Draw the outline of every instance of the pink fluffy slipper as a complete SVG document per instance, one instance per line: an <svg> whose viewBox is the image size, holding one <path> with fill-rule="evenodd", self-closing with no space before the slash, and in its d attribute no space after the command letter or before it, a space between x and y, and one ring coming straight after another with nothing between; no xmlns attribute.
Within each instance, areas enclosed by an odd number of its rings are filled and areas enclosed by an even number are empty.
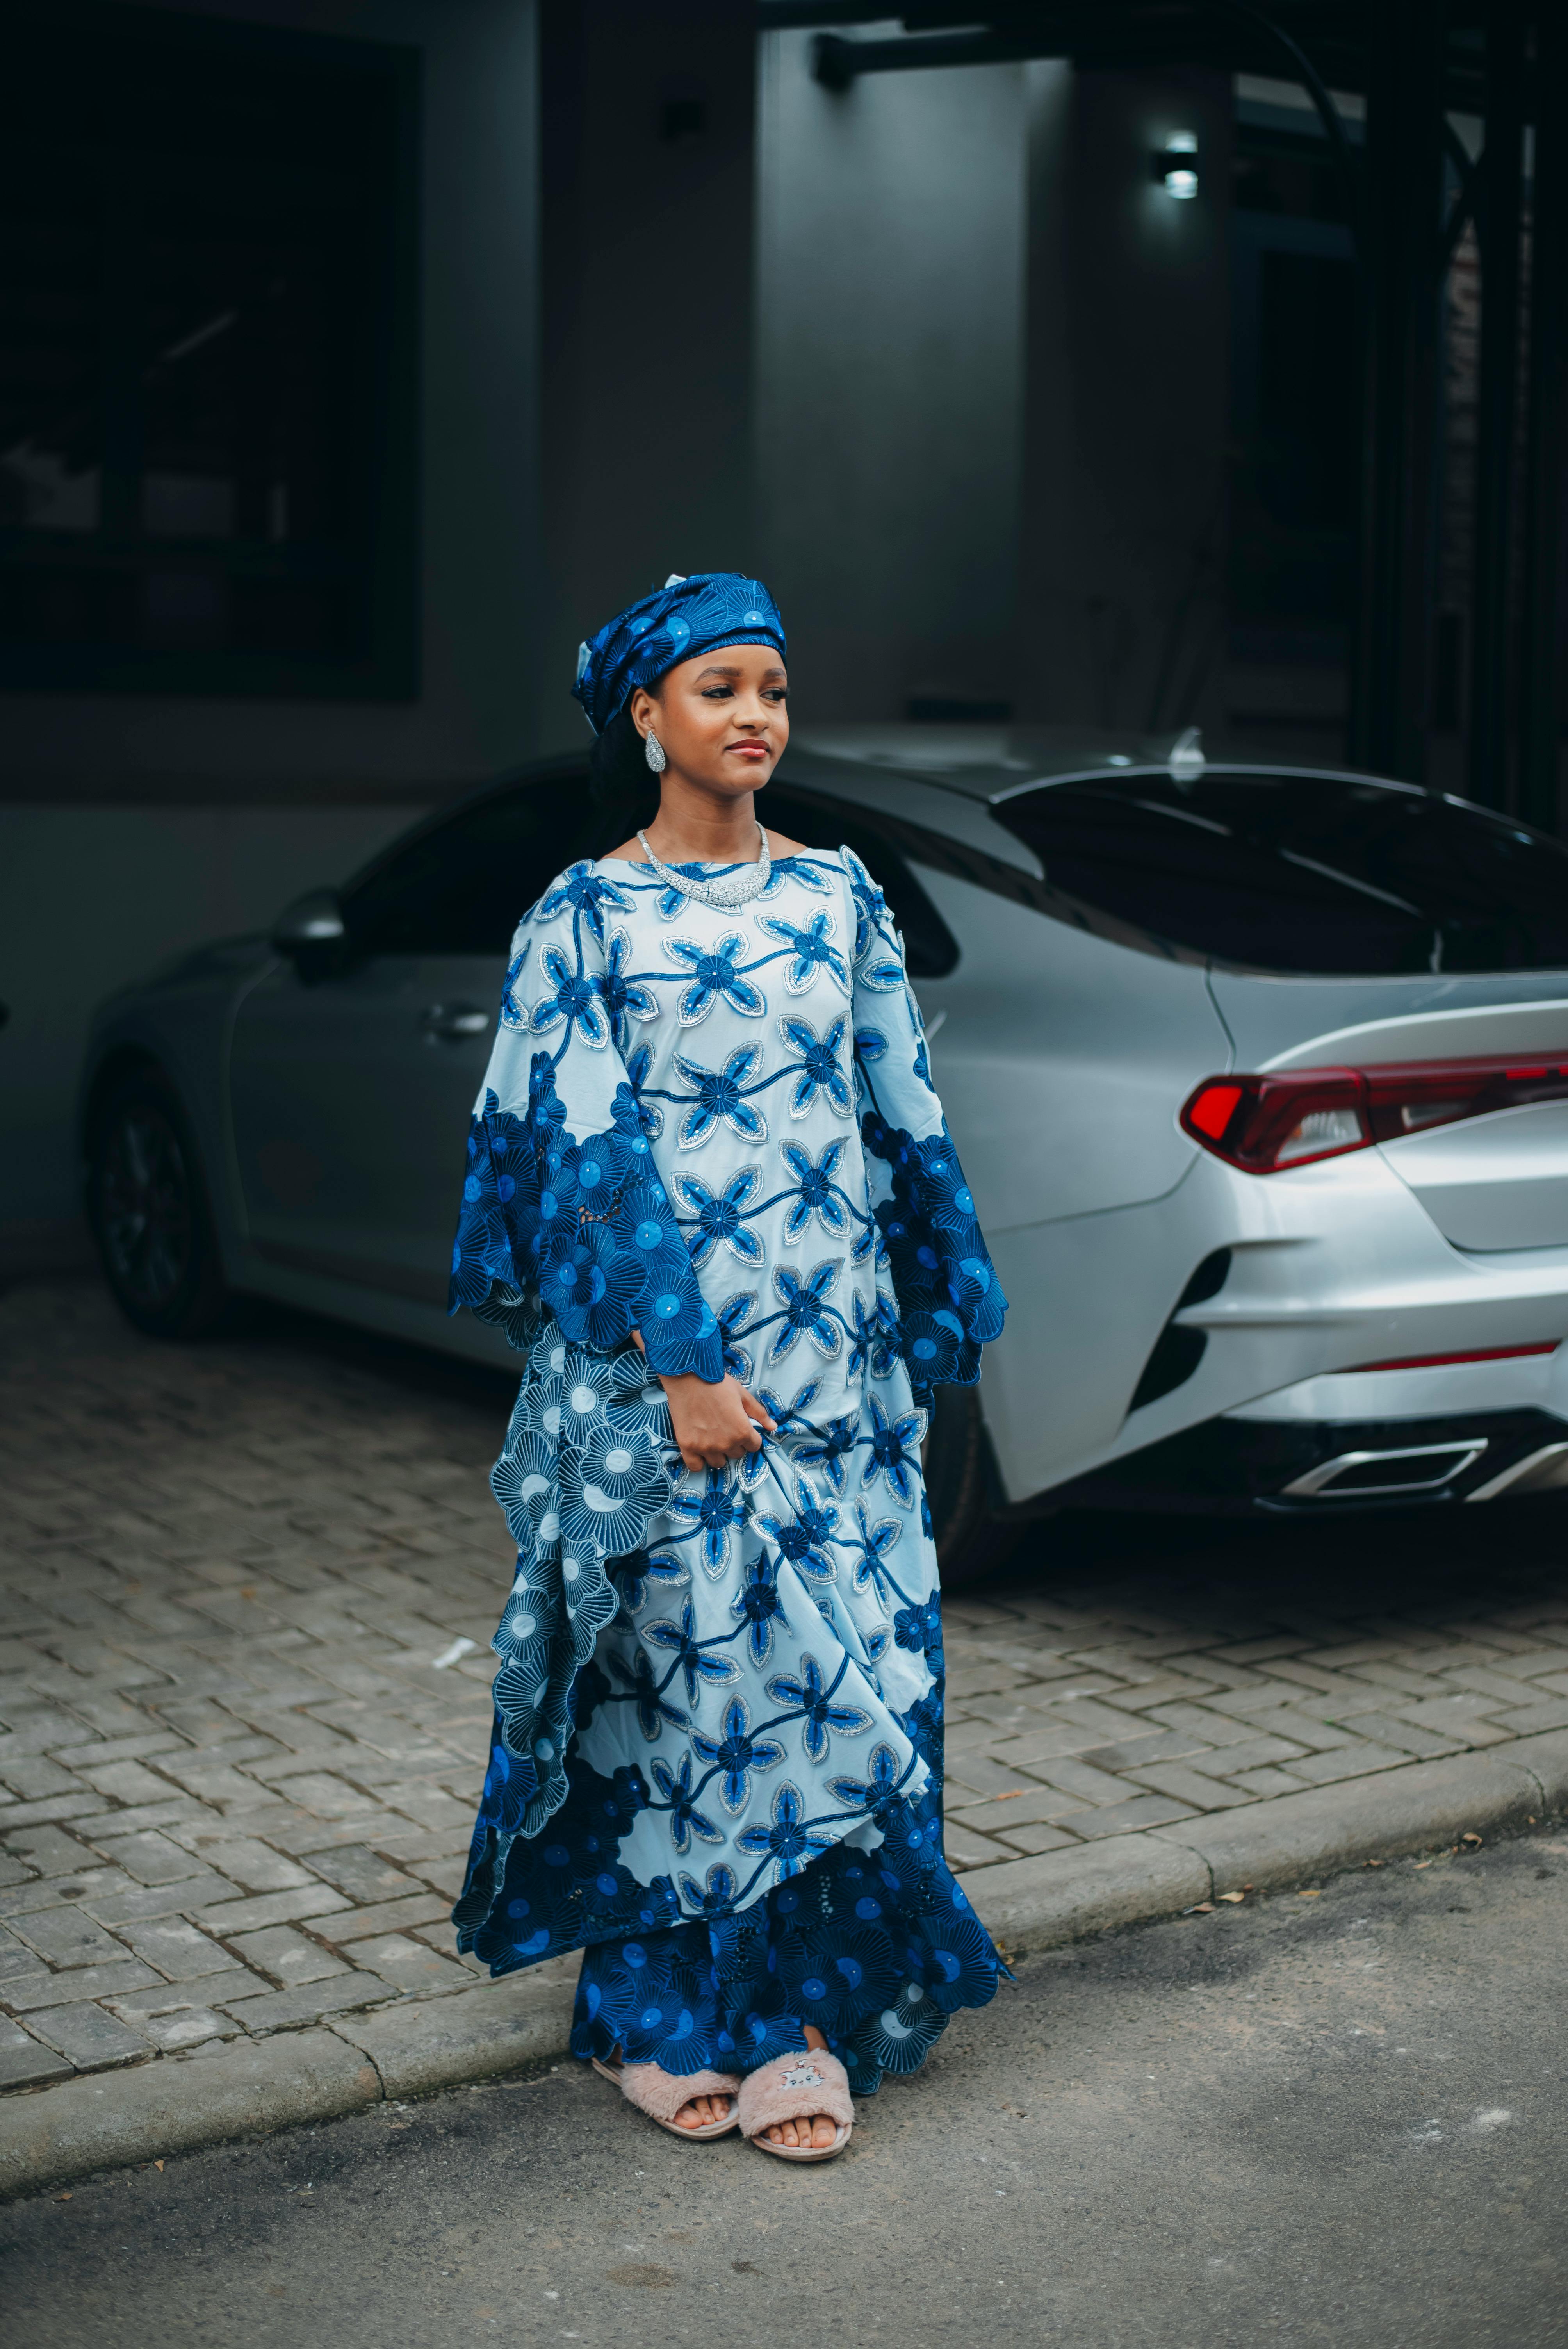
<svg viewBox="0 0 1568 2349"><path fill-rule="evenodd" d="M761 2151L794 2162L818 2162L834 2158L848 2142L852 2130L853 2110L848 2076L841 2063L824 2049L807 2049L759 2068L747 2076L740 2090L737 2116L743 2136ZM825 2114L837 2124L834 2143L825 2147L793 2147L769 2142L761 2133L776 2124Z"/></svg>
<svg viewBox="0 0 1568 2349"><path fill-rule="evenodd" d="M705 2069L684 2078L669 2074L654 2064L606 2063L592 2057L593 2069L617 2086L625 2098L675 2137L689 2141L712 2139L729 2134L738 2126L738 2101L743 2085L738 2077ZM730 2098L729 2114L723 2119L695 2129L677 2126L675 2116L685 2105L702 2095L722 2095Z"/></svg>

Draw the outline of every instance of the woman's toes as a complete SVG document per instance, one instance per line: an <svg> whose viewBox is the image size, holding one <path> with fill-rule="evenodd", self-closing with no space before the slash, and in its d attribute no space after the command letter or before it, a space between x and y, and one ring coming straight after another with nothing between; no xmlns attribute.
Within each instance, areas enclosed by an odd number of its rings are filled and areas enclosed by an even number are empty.
<svg viewBox="0 0 1568 2349"><path fill-rule="evenodd" d="M820 2115L815 2116L812 2127L811 2142L816 2148L833 2144L837 2134L836 2126L830 2116Z"/></svg>

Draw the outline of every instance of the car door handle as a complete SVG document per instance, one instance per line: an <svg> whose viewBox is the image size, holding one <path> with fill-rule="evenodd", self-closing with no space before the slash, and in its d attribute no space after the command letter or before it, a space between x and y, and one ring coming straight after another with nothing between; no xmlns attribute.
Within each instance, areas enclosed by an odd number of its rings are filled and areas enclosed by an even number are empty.
<svg viewBox="0 0 1568 2349"><path fill-rule="evenodd" d="M431 1005L421 1014L421 1024L428 1041L444 1040L459 1041L484 1035L491 1025L491 1014L471 1004L456 1003L449 1005Z"/></svg>

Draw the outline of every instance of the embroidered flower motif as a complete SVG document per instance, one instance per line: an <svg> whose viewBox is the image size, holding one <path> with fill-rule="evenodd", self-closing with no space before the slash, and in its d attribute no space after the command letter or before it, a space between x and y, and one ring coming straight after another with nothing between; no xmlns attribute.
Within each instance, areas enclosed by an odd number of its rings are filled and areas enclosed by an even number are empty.
<svg viewBox="0 0 1568 2349"><path fill-rule="evenodd" d="M563 1452L559 1466L560 1514L562 1540L576 1551L599 1559L624 1555L641 1541L653 1513L666 1503L671 1482L646 1444L636 1444L617 1430L605 1426L596 1429L580 1452Z"/></svg>
<svg viewBox="0 0 1568 2349"><path fill-rule="evenodd" d="M836 1569L824 1547L835 1539L834 1529L840 1514L835 1506L819 1505L808 1481L801 1475L796 1481L796 1514L789 1518L759 1515L758 1522L773 1537L782 1556L809 1578L830 1581Z"/></svg>
<svg viewBox="0 0 1568 2349"><path fill-rule="evenodd" d="M821 1090L835 1113L847 1118L853 1113L853 1098L841 1063L847 1022L841 1016L833 1020L820 1038L814 1026L801 1016L786 1014L779 1019L779 1034L798 1061L799 1071L789 1094L789 1112L794 1119L807 1116Z"/></svg>
<svg viewBox="0 0 1568 2349"><path fill-rule="evenodd" d="M775 1703L789 1707L800 1716L802 1742L808 1758L815 1764L825 1764L829 1754L830 1732L851 1737L864 1733L872 1724L872 1716L859 1705L834 1701L835 1693L850 1668L849 1659L844 1657L830 1686L824 1682L820 1666L809 1652L801 1656L799 1673L778 1673L767 1682L767 1693Z"/></svg>
<svg viewBox="0 0 1568 2349"><path fill-rule="evenodd" d="M629 1693L636 1710L641 1733L651 1744L657 1740L665 1724L685 1731L689 1727L688 1715L665 1697L655 1682L652 1663L645 1651L639 1647L629 1669L613 1651L607 1658L613 1673L629 1684Z"/></svg>
<svg viewBox="0 0 1568 2349"><path fill-rule="evenodd" d="M677 1492L671 1496L670 1512L687 1527L683 1538L700 1534L702 1565L710 1578L717 1578L729 1564L731 1534L747 1521L747 1506L728 1471L708 1469L701 1493Z"/></svg>
<svg viewBox="0 0 1568 2349"><path fill-rule="evenodd" d="M848 1214L837 1186L837 1177L848 1146L847 1137L841 1137L827 1144L816 1161L798 1143L786 1139L779 1144L787 1170L798 1186L786 1217L783 1236L787 1244L796 1242L809 1227L814 1212L823 1229L832 1237L842 1237L848 1226Z"/></svg>
<svg viewBox="0 0 1568 2349"><path fill-rule="evenodd" d="M869 1371L872 1378L884 1379L889 1376L896 1358L896 1325L880 1292L872 1310L868 1314L858 1293L851 1299L851 1349L849 1366L851 1377L862 1376Z"/></svg>
<svg viewBox="0 0 1568 2349"><path fill-rule="evenodd" d="M569 1037L574 1034L593 1049L603 1049L609 1041L610 1029L597 986L583 971L580 963L575 969L559 946L546 940L540 947L540 962L552 992L535 1004L531 1023L535 1033L546 1033L565 1023Z"/></svg>
<svg viewBox="0 0 1568 2349"><path fill-rule="evenodd" d="M546 920L570 906L585 919L595 938L603 942L604 934L603 907L630 912L632 904L616 885L594 873L586 860L572 864L538 905L538 918Z"/></svg>
<svg viewBox="0 0 1568 2349"><path fill-rule="evenodd" d="M665 940L665 952L692 971L693 977L678 1001L677 1017L681 1026L694 1026L707 1018L716 1001L721 999L738 1014L750 1018L765 1017L768 1004L760 989L744 976L738 966L746 950L746 939L735 932L720 939L709 948L680 936Z"/></svg>
<svg viewBox="0 0 1568 2349"><path fill-rule="evenodd" d="M781 1883L800 1871L813 1857L831 1847L833 1837L807 1819L805 1804L799 1790L787 1780L776 1790L771 1807L771 1824L748 1826L737 1839L739 1848L748 1855L771 1862L773 1882Z"/></svg>
<svg viewBox="0 0 1568 2349"><path fill-rule="evenodd" d="M732 1907L739 1889L738 1880L733 1868L722 1862L714 1862L707 1868L705 1886L699 1887L690 1875L682 1874L678 1881L683 1900L707 1917L721 1915Z"/></svg>
<svg viewBox="0 0 1568 2349"><path fill-rule="evenodd" d="M688 1258L662 1184L651 1182L624 1190L619 1203L618 1226L640 1267L645 1283L655 1288L683 1287Z"/></svg>
<svg viewBox="0 0 1568 2349"><path fill-rule="evenodd" d="M676 1055L675 1067L684 1082L696 1088L696 1097L681 1123L678 1139L681 1149L696 1148L707 1141L721 1120L745 1142L760 1143L768 1138L766 1117L744 1096L743 1088L758 1071L762 1058L760 1046L754 1043L738 1047L727 1057L722 1071L716 1072L681 1055Z"/></svg>
<svg viewBox="0 0 1568 2349"><path fill-rule="evenodd" d="M730 1655L713 1652L696 1639L696 1616L690 1599L684 1605L678 1624L664 1618L643 1626L642 1636L651 1645L675 1654L684 1677L688 1705L696 1702L699 1682L713 1686L730 1684L739 1677L739 1667Z"/></svg>
<svg viewBox="0 0 1568 2349"><path fill-rule="evenodd" d="M847 1808L856 1812L867 1811L880 1820L899 1799L908 1771L913 1767L913 1762L901 1771L897 1755L888 1744L880 1742L872 1752L864 1780L843 1775L829 1780L829 1792Z"/></svg>
<svg viewBox="0 0 1568 2349"><path fill-rule="evenodd" d="M644 1093L652 1068L652 1047L645 1043L637 1047L627 1061L626 1083L617 1087L612 1114L616 1130L629 1135L639 1132L646 1140L655 1139L663 1131L663 1112L657 1103L645 1100Z"/></svg>
<svg viewBox="0 0 1568 2349"><path fill-rule="evenodd" d="M724 1806L733 1816L744 1812L750 1798L750 1772L769 1770L784 1759L785 1748L777 1739L750 1733L748 1708L744 1699L736 1696L724 1710L719 1738L714 1738L695 1728L690 1731L691 1744L700 1759L720 1771L719 1795ZM741 1838L740 1848L748 1848Z"/></svg>
<svg viewBox="0 0 1568 2349"><path fill-rule="evenodd" d="M790 993L800 994L815 987L819 975L825 969L846 993L849 989L849 974L841 954L829 943L836 929L834 916L825 908L812 916L805 926L775 916L764 916L758 925L766 935L782 941L791 951L785 975L785 985Z"/></svg>
<svg viewBox="0 0 1568 2349"><path fill-rule="evenodd" d="M722 1346L724 1369L749 1388L753 1374L750 1355L738 1340L746 1334L749 1319L758 1303L756 1291L740 1291L728 1298L718 1309L717 1317ZM743 1482L755 1482L762 1454L747 1454L738 1463Z"/></svg>
<svg viewBox="0 0 1568 2349"><path fill-rule="evenodd" d="M655 1756L649 1766L662 1802L668 1809L671 1838L676 1852L684 1856L689 1850L694 1834L701 1841L715 1845L723 1842L723 1833L696 1806L693 1779L694 1759L689 1753L682 1756L677 1771L673 1771L663 1758Z"/></svg>
<svg viewBox="0 0 1568 2349"><path fill-rule="evenodd" d="M820 1468L834 1492L841 1497L846 1491L846 1467L858 1442L854 1419L846 1414L831 1418L811 1442L799 1447L793 1455L801 1468Z"/></svg>
<svg viewBox="0 0 1568 2349"><path fill-rule="evenodd" d="M919 1489L919 1450L927 1430L928 1413L916 1408L892 1421L878 1396L872 1393L868 1399L873 1423L868 1458L862 1473L862 1487L869 1491L880 1475L885 1481L891 1495L906 1509L913 1507Z"/></svg>
<svg viewBox="0 0 1568 2349"><path fill-rule="evenodd" d="M846 847L841 853L856 908L856 935L852 956L857 965L862 958L873 936L889 918L885 897L858 856Z"/></svg>
<svg viewBox="0 0 1568 2349"><path fill-rule="evenodd" d="M680 1201L695 1220L696 1229L689 1232L686 1243L694 1268L705 1264L721 1241L745 1264L761 1264L765 1254L760 1236L745 1221L745 1212L761 1185L761 1173L756 1165L744 1167L717 1195L701 1178L684 1174L676 1176L676 1186Z"/></svg>
<svg viewBox="0 0 1568 2349"><path fill-rule="evenodd" d="M777 1562L765 1553L748 1565L745 1584L731 1603L731 1611L746 1625L746 1645L753 1664L760 1666L767 1662L772 1651L775 1621L789 1629L787 1614L777 1586Z"/></svg>
<svg viewBox="0 0 1568 2349"><path fill-rule="evenodd" d="M773 1282L784 1309L769 1353L769 1361L778 1361L789 1354L803 1334L827 1360L836 1359L842 1346L842 1329L840 1318L824 1303L839 1280L842 1259L828 1259L818 1265L804 1280L788 1267L775 1267Z"/></svg>
<svg viewBox="0 0 1568 2349"><path fill-rule="evenodd" d="M788 884L796 882L816 895L833 895L833 884L820 867L808 856L790 855L773 859L769 884L759 892L759 899L765 902L779 895Z"/></svg>
<svg viewBox="0 0 1568 2349"><path fill-rule="evenodd" d="M629 1039L631 1019L644 1023L659 1017L659 1005L650 988L625 976L633 950L630 936L624 927L618 927L611 934L606 949L606 970L595 982L608 1012L612 1037L617 1050L624 1055Z"/></svg>
<svg viewBox="0 0 1568 2349"><path fill-rule="evenodd" d="M564 1234L540 1273L541 1294L568 1334L604 1349L617 1344L630 1325L630 1309L642 1286L639 1269L627 1255L620 1251L603 1225L583 1222L573 1234Z"/></svg>
<svg viewBox="0 0 1568 2349"><path fill-rule="evenodd" d="M820 1378L814 1375L802 1383L789 1404L785 1404L774 1392L768 1388L759 1388L755 1392L781 1433L794 1426L809 1423L805 1417L820 1386ZM804 1462L804 1453L796 1455Z"/></svg>
<svg viewBox="0 0 1568 2349"><path fill-rule="evenodd" d="M885 1613L887 1603L887 1588L882 1564L897 1547L904 1529L896 1519L882 1519L869 1525L864 1504L857 1506L858 1554L852 1574L856 1589L870 1588Z"/></svg>

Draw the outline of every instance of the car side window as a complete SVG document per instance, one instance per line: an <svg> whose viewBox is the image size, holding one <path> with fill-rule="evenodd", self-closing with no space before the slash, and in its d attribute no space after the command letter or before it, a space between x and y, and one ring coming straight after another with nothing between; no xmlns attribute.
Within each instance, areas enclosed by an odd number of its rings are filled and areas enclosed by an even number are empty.
<svg viewBox="0 0 1568 2349"><path fill-rule="evenodd" d="M864 811L836 801L806 796L775 785L769 785L763 805L770 828L815 849L835 850L843 844L854 851L882 891L895 922L903 936L909 976L913 978L946 977L959 961L959 946L900 850Z"/></svg>
<svg viewBox="0 0 1568 2349"><path fill-rule="evenodd" d="M383 954L460 954L504 956L517 924L559 871L585 849L587 771L557 773L496 792L436 822L397 847L347 892L343 909L355 957Z"/></svg>

